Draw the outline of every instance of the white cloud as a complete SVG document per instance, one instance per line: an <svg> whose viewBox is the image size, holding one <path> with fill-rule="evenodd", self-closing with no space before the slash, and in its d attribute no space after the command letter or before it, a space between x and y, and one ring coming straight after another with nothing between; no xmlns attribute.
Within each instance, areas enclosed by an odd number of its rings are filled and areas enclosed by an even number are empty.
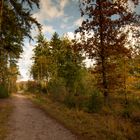
<svg viewBox="0 0 140 140"><path fill-rule="evenodd" d="M65 35L70 39L74 39L74 35L75 36L73 32L69 32Z"/></svg>
<svg viewBox="0 0 140 140"><path fill-rule="evenodd" d="M130 9L133 13L135 11L135 7L134 2L131 1L133 0L129 0L128 3L128 5L129 11Z"/></svg>
<svg viewBox="0 0 140 140"><path fill-rule="evenodd" d="M81 26L83 20L82 16L81 18L78 19L73 23L77 26Z"/></svg>
<svg viewBox="0 0 140 140"><path fill-rule="evenodd" d="M38 35L39 31L36 27L35 29L33 29L31 30L31 34L32 38L34 38Z"/></svg>
<svg viewBox="0 0 140 140"><path fill-rule="evenodd" d="M29 71L32 64L32 59L31 59L33 55L33 47L34 49L33 45L29 44L30 43L25 43L25 47L23 48L24 50L23 55L22 53L21 57L18 62L20 74L21 74L21 77L18 78L21 78L17 80L23 81L28 80L30 76L30 72Z"/></svg>
<svg viewBox="0 0 140 140"><path fill-rule="evenodd" d="M66 32L68 33L64 34L64 37L67 37L71 40L76 38L74 37L76 37L77 40L81 38L79 37L81 37L79 33L75 34L72 32ZM75 35L76 35L76 36L75 36Z"/></svg>
<svg viewBox="0 0 140 140"><path fill-rule="evenodd" d="M69 0L58 0L60 1L56 4L53 0L40 0L40 11L34 14L35 19L36 18L41 22L42 22L46 19L49 19L47 20L63 16L66 14L64 14L64 10L65 6L69 3Z"/></svg>
<svg viewBox="0 0 140 140"><path fill-rule="evenodd" d="M48 32L48 33L53 34L55 32L55 28L54 30L53 26L51 26L47 25L49 26L44 26L42 27L42 31L44 34Z"/></svg>
<svg viewBox="0 0 140 140"><path fill-rule="evenodd" d="M48 34L52 35L55 31L54 27L50 25L44 25L46 24L42 25L42 33L44 34ZM36 28L32 30L31 29L31 34L32 38L34 38L38 36L39 32L40 31Z"/></svg>
<svg viewBox="0 0 140 140"><path fill-rule="evenodd" d="M61 9L65 9L64 8L68 3L70 1L66 0L60 0L60 5Z"/></svg>

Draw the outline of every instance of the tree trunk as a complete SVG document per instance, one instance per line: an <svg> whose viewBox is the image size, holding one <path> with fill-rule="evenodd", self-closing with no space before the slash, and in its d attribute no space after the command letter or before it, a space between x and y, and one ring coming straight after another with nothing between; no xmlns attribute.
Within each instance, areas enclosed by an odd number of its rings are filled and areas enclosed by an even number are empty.
<svg viewBox="0 0 140 140"><path fill-rule="evenodd" d="M101 54L101 63L102 63L101 67L102 71L101 69L102 73L102 80L103 90L103 94L106 101L109 95L107 88L108 89L107 81L106 72L106 65L105 67L106 64L105 51L103 37L103 21L102 10L101 1L99 0L99 7L100 15L99 20L100 24L99 22L100 26L100 40Z"/></svg>
<svg viewBox="0 0 140 140"><path fill-rule="evenodd" d="M2 25L2 21L3 9L3 0L1 0L0 3L0 34L1 32Z"/></svg>

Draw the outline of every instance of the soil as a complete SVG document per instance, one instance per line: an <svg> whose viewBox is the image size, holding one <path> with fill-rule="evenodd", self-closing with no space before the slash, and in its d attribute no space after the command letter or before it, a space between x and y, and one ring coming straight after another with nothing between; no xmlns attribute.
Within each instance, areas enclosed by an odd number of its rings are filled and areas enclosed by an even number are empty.
<svg viewBox="0 0 140 140"><path fill-rule="evenodd" d="M38 108L29 100L25 97L26 96L16 94L16 95L13 96L11 100L12 104L14 104L14 109L11 115L10 120L8 125L9 127L9 133L6 139L7 140L77 140L77 137L64 127L53 119L46 115L43 111Z"/></svg>

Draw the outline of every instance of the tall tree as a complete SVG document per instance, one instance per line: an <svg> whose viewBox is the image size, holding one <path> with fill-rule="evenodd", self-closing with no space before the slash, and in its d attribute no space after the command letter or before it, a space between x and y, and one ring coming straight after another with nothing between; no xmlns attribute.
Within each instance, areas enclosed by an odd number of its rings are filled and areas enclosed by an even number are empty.
<svg viewBox="0 0 140 140"><path fill-rule="evenodd" d="M135 17L134 13L130 10L128 5L127 0L123 0L119 1L115 0L103 0L105 1L97 0L80 0L80 6L81 16L85 17L84 18L84 22L83 20L81 27L75 32L80 32L82 37L80 38L83 42L83 47L86 53L87 55L88 53L89 58L94 59L96 62L96 70L99 74L99 78L98 76L99 82L100 88L101 88L105 98L108 97L109 93L110 82L110 74L113 70L115 72L116 68L116 64L115 64L111 62L113 58L119 54L122 56L123 55L129 56L129 49L126 48L125 45L127 42L127 33L129 32L124 32L126 25L130 25L133 23L132 22L136 21L134 17Z"/></svg>
<svg viewBox="0 0 140 140"><path fill-rule="evenodd" d="M7 74L5 69L9 69L9 65L11 56L11 54L13 59L18 59L23 50L22 48L23 44L24 38L27 37L31 38L31 35L30 35L33 24L37 26L40 30L41 26L38 22L37 22L35 18L32 17L31 11L34 9L35 5L39 8L39 0L1 0L0 3L0 46L0 72L1 70L2 74L0 74L0 84L5 82L7 80L5 75Z"/></svg>
<svg viewBox="0 0 140 140"><path fill-rule="evenodd" d="M63 52L61 55L62 43L62 42L58 34L55 32L52 36L51 40L50 41L51 50L52 54L52 59L53 63L52 61L53 65L51 66L52 68L52 75L55 79L58 75L58 73L59 63L60 65L59 61L62 57Z"/></svg>
<svg viewBox="0 0 140 140"><path fill-rule="evenodd" d="M81 74L81 70L83 67L83 58L81 53L80 55L80 52L75 50L75 43L71 42L68 38L64 38L60 40L62 41L61 45L61 49L59 50L58 65L58 76L64 78L64 79L66 83L67 90L71 93L76 93L76 88L77 84L76 84L79 80L80 82Z"/></svg>
<svg viewBox="0 0 140 140"><path fill-rule="evenodd" d="M35 18L32 17L31 12L32 9L35 4L38 6L39 2L38 0L20 0L22 1L16 0L17 1L11 0L5 0L0 3L2 3L0 9L1 9L0 24L1 28L0 33L0 40L1 44L0 49L4 49L6 51L13 51L17 49L21 52L22 50L23 41L24 37L31 37L30 34L32 27L33 24L37 25L40 29L41 25L37 22Z"/></svg>
<svg viewBox="0 0 140 140"><path fill-rule="evenodd" d="M31 70L31 74L35 80L42 81L40 80L45 80L49 81L47 80L49 77L49 68L48 66L51 60L50 58L49 60L50 54L50 50L49 45L42 33L40 33L37 37L37 44L34 49L34 58L33 56L34 64L32 66Z"/></svg>

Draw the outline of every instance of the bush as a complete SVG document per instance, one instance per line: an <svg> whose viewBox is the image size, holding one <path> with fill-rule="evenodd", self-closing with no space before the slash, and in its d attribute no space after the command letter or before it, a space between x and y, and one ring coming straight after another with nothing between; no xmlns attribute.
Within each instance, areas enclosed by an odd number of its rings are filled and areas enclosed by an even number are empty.
<svg viewBox="0 0 140 140"><path fill-rule="evenodd" d="M125 118L130 118L131 113L129 108L127 107L126 109L125 107L122 113L122 116Z"/></svg>
<svg viewBox="0 0 140 140"><path fill-rule="evenodd" d="M0 85L0 98L5 98L9 97L8 89L3 85Z"/></svg>
<svg viewBox="0 0 140 140"><path fill-rule="evenodd" d="M140 81L138 82L134 85L136 89L140 89Z"/></svg>
<svg viewBox="0 0 140 140"><path fill-rule="evenodd" d="M40 87L37 82L33 81L28 81L27 86L26 83L23 87L23 90L30 92L36 93L39 89Z"/></svg>
<svg viewBox="0 0 140 140"><path fill-rule="evenodd" d="M34 81L28 81L27 85L24 87L25 92L26 90L30 92L37 93L48 93L48 90L45 82L45 85L43 82L41 83Z"/></svg>
<svg viewBox="0 0 140 140"><path fill-rule="evenodd" d="M96 86L95 82L96 83L95 77L91 74L87 72L85 72L84 75L83 75L81 80L79 82L78 80L77 86L78 84L76 91L77 89L77 93L80 95L84 95L87 96L92 95L94 90L95 90L95 84Z"/></svg>
<svg viewBox="0 0 140 140"><path fill-rule="evenodd" d="M48 91L47 87L42 87L41 90L42 93L48 93Z"/></svg>
<svg viewBox="0 0 140 140"><path fill-rule="evenodd" d="M74 96L70 95L67 95L64 100L64 104L69 108L75 108L76 106L76 102Z"/></svg>
<svg viewBox="0 0 140 140"><path fill-rule="evenodd" d="M97 112L100 110L101 110L103 103L103 101L101 95L99 91L95 90L89 99L89 102L87 106L88 110L88 112L94 112L92 113Z"/></svg>
<svg viewBox="0 0 140 140"><path fill-rule="evenodd" d="M133 107L133 105L129 103L127 104L125 104L124 107L122 114L123 117L126 118L130 118L132 113Z"/></svg>
<svg viewBox="0 0 140 140"><path fill-rule="evenodd" d="M58 78L56 79L52 79L48 84L48 92L52 98L58 101L62 101L63 102L66 95L66 89L64 80L62 78Z"/></svg>

